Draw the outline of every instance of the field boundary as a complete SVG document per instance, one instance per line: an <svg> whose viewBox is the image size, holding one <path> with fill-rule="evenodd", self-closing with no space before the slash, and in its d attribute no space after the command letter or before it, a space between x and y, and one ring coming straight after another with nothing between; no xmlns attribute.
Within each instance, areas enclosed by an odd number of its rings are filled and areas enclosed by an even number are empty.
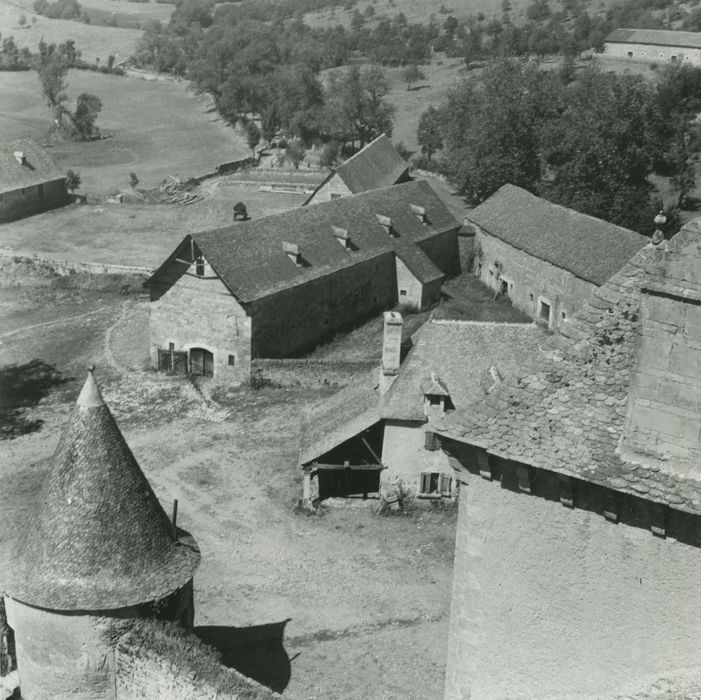
<svg viewBox="0 0 701 700"><path fill-rule="evenodd" d="M0 251L0 262L5 263L12 263L31 267L60 276L67 276L80 273L110 275L129 275L146 278L152 274L153 270L149 268L106 263L77 261L72 261L40 257L35 255L31 256L20 255L9 251Z"/></svg>
<svg viewBox="0 0 701 700"><path fill-rule="evenodd" d="M358 376L371 371L380 365L377 359L351 361L347 360L313 359L276 359L256 358L251 361L251 384L261 386L271 384L283 387L299 386L312 388L322 386L347 386L352 382L358 380Z"/></svg>

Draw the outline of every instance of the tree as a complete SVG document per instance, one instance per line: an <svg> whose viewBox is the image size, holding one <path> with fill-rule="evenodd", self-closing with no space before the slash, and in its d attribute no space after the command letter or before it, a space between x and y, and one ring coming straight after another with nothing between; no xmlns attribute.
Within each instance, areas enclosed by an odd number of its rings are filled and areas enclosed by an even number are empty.
<svg viewBox="0 0 701 700"><path fill-rule="evenodd" d="M416 64L411 64L405 68L402 74L404 80L407 84L407 91L411 90L411 84L420 80L425 80L426 76Z"/></svg>
<svg viewBox="0 0 701 700"><path fill-rule="evenodd" d="M73 192L79 187L81 183L81 179L80 174L70 169L66 172L66 187L68 191Z"/></svg>
<svg viewBox="0 0 701 700"><path fill-rule="evenodd" d="M233 210L233 215L234 221L245 221L249 219L246 206L243 202L239 202L234 205Z"/></svg>
<svg viewBox="0 0 701 700"><path fill-rule="evenodd" d="M95 125L96 119L102 108L102 102L97 96L87 93L81 93L77 98L75 111L73 115L73 123L80 139L85 140L92 138L98 130Z"/></svg>
<svg viewBox="0 0 701 700"><path fill-rule="evenodd" d="M417 141L421 148L422 152L427 158L430 161L434 152L444 147L440 127L441 127L439 111L431 105L420 117L417 130Z"/></svg>
<svg viewBox="0 0 701 700"><path fill-rule="evenodd" d="M296 139L287 146L285 155L294 165L295 169L299 169L299 164L303 161L306 151L303 143L300 139Z"/></svg>
<svg viewBox="0 0 701 700"><path fill-rule="evenodd" d="M62 105L67 99L66 91L67 87L66 79L68 68L66 59L58 54L55 44L46 45L42 40L39 45L39 55L36 67L43 95L49 108L54 114L55 118L59 118L62 111Z"/></svg>
<svg viewBox="0 0 701 700"><path fill-rule="evenodd" d="M257 125L253 121L249 121L247 125L246 130L246 135L248 147L255 153L255 149L261 139L261 131Z"/></svg>
<svg viewBox="0 0 701 700"><path fill-rule="evenodd" d="M136 174L136 173L132 171L132 172L129 173L130 186L134 189L136 188L139 183L139 179Z"/></svg>

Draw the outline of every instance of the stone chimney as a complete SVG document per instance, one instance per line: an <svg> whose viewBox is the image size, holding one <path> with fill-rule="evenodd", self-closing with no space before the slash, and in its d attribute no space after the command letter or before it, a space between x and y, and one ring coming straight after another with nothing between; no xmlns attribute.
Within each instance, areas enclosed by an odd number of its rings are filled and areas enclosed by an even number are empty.
<svg viewBox="0 0 701 700"><path fill-rule="evenodd" d="M401 348L403 319L399 312L392 311L384 312L384 324L382 358L382 362L380 370L380 394L383 395L391 386L399 372L401 357Z"/></svg>

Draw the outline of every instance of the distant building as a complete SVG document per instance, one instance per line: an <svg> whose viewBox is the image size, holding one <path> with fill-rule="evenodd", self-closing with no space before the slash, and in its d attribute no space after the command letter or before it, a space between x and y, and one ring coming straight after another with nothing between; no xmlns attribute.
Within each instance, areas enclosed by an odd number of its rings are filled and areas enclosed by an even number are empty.
<svg viewBox="0 0 701 700"><path fill-rule="evenodd" d="M387 136L382 134L343 163L335 167L303 204L306 205L314 204L373 190L387 187L409 181L409 165L396 150Z"/></svg>
<svg viewBox="0 0 701 700"><path fill-rule="evenodd" d="M68 204L71 200L66 188L66 176L46 150L31 140L26 138L15 141L0 143L0 223L12 221Z"/></svg>
<svg viewBox="0 0 701 700"><path fill-rule="evenodd" d="M235 383L249 380L251 357L289 357L311 348L325 338L399 302L421 310L439 298L444 277L459 272L456 231L461 226L426 182L411 182L233 225L224 229L188 235L147 282L151 294L150 327L152 365L164 371L214 376Z"/></svg>
<svg viewBox="0 0 701 700"><path fill-rule="evenodd" d="M524 352L518 369L482 400L453 412L435 426L439 441L461 483L445 699L511 697L651 697L663 684L665 696L687 697L688 674L693 675L695 692L701 675L701 591L692 582L701 580L701 265L701 230L697 219L668 242L642 249L590 298L567 324L544 341L537 352Z"/></svg>
<svg viewBox="0 0 701 700"><path fill-rule="evenodd" d="M497 293L508 297L515 306L549 329L555 329L572 316L586 299L628 261L635 253L646 245L649 239L630 230L549 202L513 185L506 184L481 204L467 214L465 223L474 227L474 274Z"/></svg>
<svg viewBox="0 0 701 700"><path fill-rule="evenodd" d="M393 311L385 314L382 364L379 370L358 379L352 386L339 392L305 415L299 463L308 482L308 498L312 498L312 477L317 477L313 498L378 493L383 485L401 483L404 494L421 500L450 499L457 495L451 467L433 439L432 425L459 408L468 406L493 390L508 373L514 370L524 352L535 352L545 334L534 324L528 324L434 320L427 322L412 338L411 347L401 365L402 317Z"/></svg>
<svg viewBox="0 0 701 700"><path fill-rule="evenodd" d="M133 456L100 393L91 370L56 449L35 513L18 533L11 564L3 573L7 621L13 632L22 697L28 700L67 697L89 700L115 698L115 669L113 648L105 618L152 618L177 622L189 630L194 620L193 577L201 556L193 538L170 521Z"/></svg>
<svg viewBox="0 0 701 700"><path fill-rule="evenodd" d="M696 66L701 66L701 33L667 30L621 28L613 31L606 37L604 45L604 55L614 57L646 62L661 62L684 63Z"/></svg>

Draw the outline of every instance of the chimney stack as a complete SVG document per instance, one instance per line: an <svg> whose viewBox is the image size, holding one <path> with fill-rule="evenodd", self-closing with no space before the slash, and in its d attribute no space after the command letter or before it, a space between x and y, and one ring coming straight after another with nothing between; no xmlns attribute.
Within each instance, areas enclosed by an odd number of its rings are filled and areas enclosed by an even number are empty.
<svg viewBox="0 0 701 700"><path fill-rule="evenodd" d="M380 394L383 395L391 386L399 371L400 366L403 318L400 313L395 311L389 311L384 313L384 324L382 358L382 362L380 370Z"/></svg>

